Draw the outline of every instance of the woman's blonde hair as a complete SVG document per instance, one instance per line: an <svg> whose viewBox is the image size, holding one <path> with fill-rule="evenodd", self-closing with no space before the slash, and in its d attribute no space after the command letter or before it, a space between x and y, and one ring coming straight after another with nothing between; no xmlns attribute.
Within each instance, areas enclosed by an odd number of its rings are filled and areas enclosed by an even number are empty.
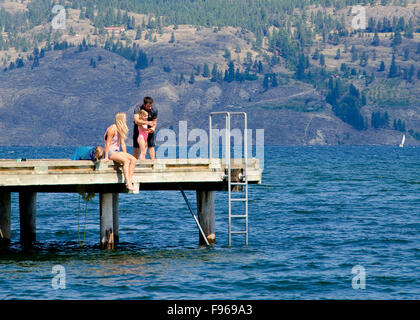
<svg viewBox="0 0 420 320"><path fill-rule="evenodd" d="M116 114L115 118L115 122L118 132L122 139L123 140L124 140L128 137L127 136L129 130L126 123L126 115L124 112L120 112Z"/></svg>

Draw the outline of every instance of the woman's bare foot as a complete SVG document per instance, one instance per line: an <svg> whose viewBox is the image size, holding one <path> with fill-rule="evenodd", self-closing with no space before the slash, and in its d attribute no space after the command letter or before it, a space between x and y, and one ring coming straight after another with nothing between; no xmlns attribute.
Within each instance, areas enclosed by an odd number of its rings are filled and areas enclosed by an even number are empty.
<svg viewBox="0 0 420 320"><path fill-rule="evenodd" d="M130 191L134 191L134 186L131 182L131 184L126 184L126 188Z"/></svg>

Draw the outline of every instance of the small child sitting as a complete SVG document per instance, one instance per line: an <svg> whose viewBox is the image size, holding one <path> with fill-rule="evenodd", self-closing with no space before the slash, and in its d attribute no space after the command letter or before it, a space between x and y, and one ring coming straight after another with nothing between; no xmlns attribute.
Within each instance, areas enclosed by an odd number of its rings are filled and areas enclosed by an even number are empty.
<svg viewBox="0 0 420 320"><path fill-rule="evenodd" d="M75 152L72 158L72 160L90 160L95 161L99 160L103 158L105 154L104 150L101 146L98 146L94 147L78 147Z"/></svg>

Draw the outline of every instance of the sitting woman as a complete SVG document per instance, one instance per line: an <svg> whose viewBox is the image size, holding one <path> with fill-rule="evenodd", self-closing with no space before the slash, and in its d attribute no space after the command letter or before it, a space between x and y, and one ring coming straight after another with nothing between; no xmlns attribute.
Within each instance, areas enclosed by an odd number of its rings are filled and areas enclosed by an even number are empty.
<svg viewBox="0 0 420 320"><path fill-rule="evenodd" d="M136 159L131 154L127 153L125 141L129 130L126 124L126 114L122 112L116 114L115 119L115 123L108 127L104 136L105 142L105 162L112 160L122 164L123 166L123 173L125 180L126 186L129 191L134 191L132 180L134 173L136 163Z"/></svg>

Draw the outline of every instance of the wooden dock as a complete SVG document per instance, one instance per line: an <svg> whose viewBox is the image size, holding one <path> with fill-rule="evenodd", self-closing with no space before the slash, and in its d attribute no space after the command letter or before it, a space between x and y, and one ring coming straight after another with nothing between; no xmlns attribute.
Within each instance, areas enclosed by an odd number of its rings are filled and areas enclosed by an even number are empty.
<svg viewBox="0 0 420 320"><path fill-rule="evenodd" d="M20 162L16 160L0 160L0 244L4 246L10 244L11 232L10 227L11 205L11 192L19 192L20 230L20 239L24 245L29 245L36 240L36 196L38 192L89 193L100 193L100 242L102 248L113 248L119 239L118 228L118 194L126 191L121 165L113 162L74 161L66 159L30 159ZM154 161L150 160L137 161L133 181L138 191L148 190L195 190L197 197L198 219L208 241L213 244L215 240L214 191L227 191L228 187L227 176L227 165L225 159L159 159ZM262 171L259 165L259 159L247 159L248 184L261 184ZM243 181L243 174L245 166L245 159L231 159L231 169L232 181ZM200 243L204 240L200 234Z"/></svg>

